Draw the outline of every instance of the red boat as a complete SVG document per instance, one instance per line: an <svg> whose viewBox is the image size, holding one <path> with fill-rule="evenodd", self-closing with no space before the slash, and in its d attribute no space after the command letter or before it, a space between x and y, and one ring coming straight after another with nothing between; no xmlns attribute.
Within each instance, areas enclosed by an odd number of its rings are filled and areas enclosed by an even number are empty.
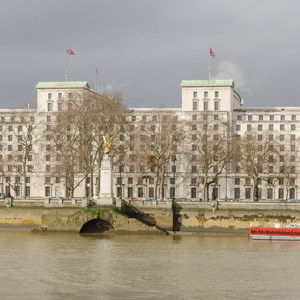
<svg viewBox="0 0 300 300"><path fill-rule="evenodd" d="M279 223L266 224L252 223L250 225L249 234L252 239L257 240L300 240L300 224L296 223L292 223L287 225L283 225Z"/></svg>

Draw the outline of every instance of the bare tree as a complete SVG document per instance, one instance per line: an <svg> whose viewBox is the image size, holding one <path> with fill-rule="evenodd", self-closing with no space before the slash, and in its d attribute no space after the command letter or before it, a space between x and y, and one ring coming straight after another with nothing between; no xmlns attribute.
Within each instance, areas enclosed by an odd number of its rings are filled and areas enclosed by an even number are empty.
<svg viewBox="0 0 300 300"><path fill-rule="evenodd" d="M158 195L158 185L160 182L160 199L163 200L164 196L164 182L166 171L172 160L181 150L180 146L181 146L186 134L185 125L185 120L180 120L177 112L170 111L163 109L158 109L151 112L151 114L147 116L144 115L135 125L131 124L133 127L129 134L131 153L129 157L128 164L139 166L140 177L142 177L148 168L155 178L154 195L154 199L157 199Z"/></svg>
<svg viewBox="0 0 300 300"><path fill-rule="evenodd" d="M203 113L194 114L191 121L189 123L189 140L188 144L191 148L187 150L186 154L191 165L191 172L199 175L198 184L203 184L203 201L209 201L209 186L216 181L216 180L230 162L233 154L232 149L230 149L232 140L232 132L230 124L223 115L210 112L201 112Z"/></svg>
<svg viewBox="0 0 300 300"><path fill-rule="evenodd" d="M269 131L258 131L255 129L250 129L252 130L246 131L244 135L240 137L239 142L235 143L235 162L238 172L242 172L248 175L253 181L252 201L258 201L258 185L259 179L267 181L279 179L281 170L278 165L278 153L277 132Z"/></svg>

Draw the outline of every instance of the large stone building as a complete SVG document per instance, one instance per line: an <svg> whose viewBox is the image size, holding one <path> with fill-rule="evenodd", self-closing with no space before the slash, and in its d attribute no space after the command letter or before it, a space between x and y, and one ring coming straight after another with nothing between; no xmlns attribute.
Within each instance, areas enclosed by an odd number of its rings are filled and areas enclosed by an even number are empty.
<svg viewBox="0 0 300 300"><path fill-rule="evenodd" d="M51 169L53 153L55 149L50 147L45 139L41 137L51 124L53 113L72 107L73 93L96 93L89 88L88 82L40 82L37 86L37 109L29 108L16 110L0 109L0 157L2 161L1 182L1 193L19 197L27 196L32 198L49 197L64 197L66 193L66 186L59 176L52 177ZM182 109L168 109L181 120L192 122L191 132L198 127L200 117L208 113L212 114L215 122L220 120L225 121L233 127L235 135L242 135L246 132L254 129L258 132L269 132L270 140L275 135L279 137L282 143L280 150L284 156L289 146L289 151L295 152L297 139L299 133L300 107L248 108L243 108L243 101L239 93L235 88L233 80L183 80L181 84L182 88ZM187 152L193 152L193 134L185 142L185 154L178 154L175 160L171 162L165 173L164 198L186 198L201 199L203 195L203 186L197 178L201 177L201 171L191 159L187 159ZM114 172L114 194L126 198L141 198L154 197L154 182L151 170L141 172L122 167L116 162ZM230 164L226 166L210 186L209 194L219 199L250 199L253 187L253 183L247 175L238 171ZM282 179L275 182L265 181L259 181L259 199L284 199L287 192L289 199L297 198L297 169L293 176L287 180ZM151 118L151 122L155 122L155 109L132 108L127 118L129 123L136 124L141 120ZM83 197L89 194L91 182L88 177L75 191L74 197ZM20 152L18 169L10 166L11 153L16 150ZM214 167L209 172L212 178L216 171ZM31 145L25 154L26 143Z"/></svg>

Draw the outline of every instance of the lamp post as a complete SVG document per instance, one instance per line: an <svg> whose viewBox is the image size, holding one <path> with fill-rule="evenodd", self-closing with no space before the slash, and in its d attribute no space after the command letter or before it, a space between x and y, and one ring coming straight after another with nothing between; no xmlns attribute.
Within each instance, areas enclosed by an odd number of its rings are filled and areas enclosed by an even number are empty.
<svg viewBox="0 0 300 300"><path fill-rule="evenodd" d="M119 180L119 196L121 200L122 197L122 179L121 175L122 169L122 164L123 163L119 162L119 171L120 175Z"/></svg>
<svg viewBox="0 0 300 300"><path fill-rule="evenodd" d="M172 197L174 201L175 199L175 181L176 165L176 160L177 162L176 156L174 156L173 161L174 163L173 168L172 172L173 170L173 184L174 184L173 189L173 193Z"/></svg>

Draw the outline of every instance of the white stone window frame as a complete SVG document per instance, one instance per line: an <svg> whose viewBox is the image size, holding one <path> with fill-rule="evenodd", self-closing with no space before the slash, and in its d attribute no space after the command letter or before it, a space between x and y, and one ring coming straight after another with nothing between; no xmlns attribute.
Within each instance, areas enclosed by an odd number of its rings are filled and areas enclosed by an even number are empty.
<svg viewBox="0 0 300 300"><path fill-rule="evenodd" d="M208 98L204 98L202 102L203 102L203 106L201 107L203 107L203 111L209 111L210 109L210 100ZM207 109L205 109L205 103L207 103Z"/></svg>
<svg viewBox="0 0 300 300"><path fill-rule="evenodd" d="M193 99L192 102L192 111L199 111L199 100L197 99ZM196 103L196 109L194 109L194 103Z"/></svg>
<svg viewBox="0 0 300 300"><path fill-rule="evenodd" d="M221 101L220 99L215 98L214 101L214 110L216 111L220 111ZM216 109L216 102L218 106L218 109Z"/></svg>
<svg viewBox="0 0 300 300"><path fill-rule="evenodd" d="M48 98L47 105L47 112L53 112L54 105L54 101L53 100L49 100ZM52 106L52 110L49 110L49 104L53 105Z"/></svg>

